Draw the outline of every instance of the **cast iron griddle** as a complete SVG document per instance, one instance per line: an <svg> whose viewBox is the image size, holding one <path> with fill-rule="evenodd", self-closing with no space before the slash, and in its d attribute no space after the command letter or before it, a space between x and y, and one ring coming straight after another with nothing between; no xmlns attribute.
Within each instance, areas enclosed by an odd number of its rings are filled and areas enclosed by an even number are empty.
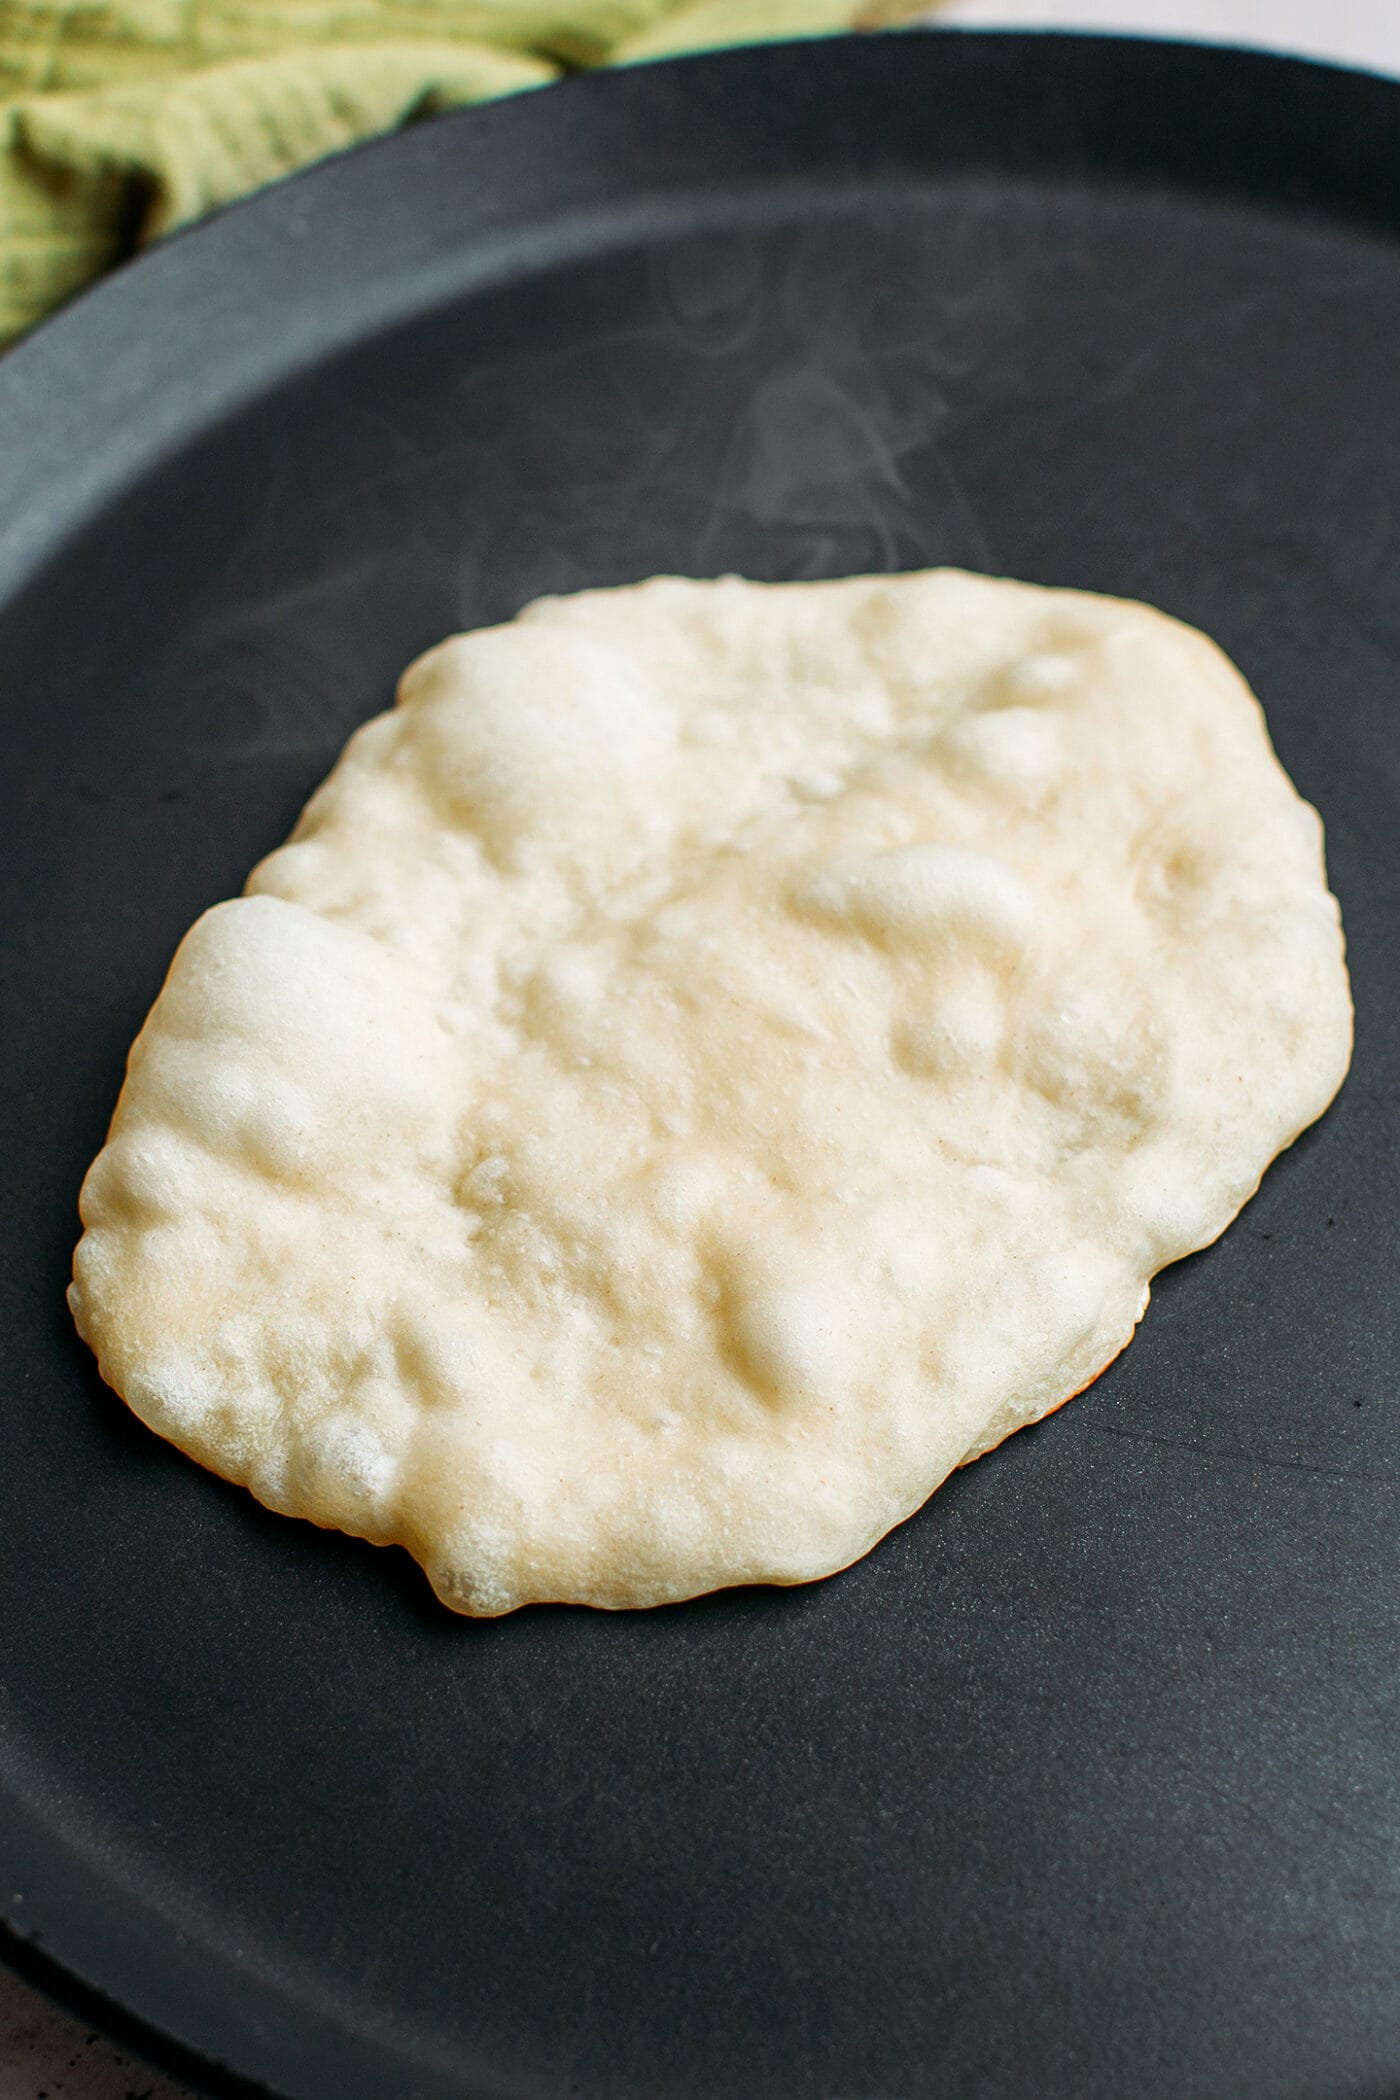
<svg viewBox="0 0 1400 2100"><path fill-rule="evenodd" d="M287 185L154 252L0 364L0 698L5 715L3 1288L0 1322L0 1900L13 1962L217 2092L258 2081L292 2100L1194 2100L1378 2100L1400 2092L1400 1422L1397 1406L1397 897L1400 861L1400 87L1301 64L1140 42L928 34L752 51L582 81L424 127ZM271 1516L140 1430L103 1386L63 1307L80 1177L102 1138L127 1049L185 926L281 837L343 740L424 644L548 592L672 571L797 578L947 562L1150 599L1218 636L1263 694L1282 759L1324 814L1355 967L1358 1053L1340 1104L1278 1167L1221 1246L1164 1277L1138 1341L1089 1395L971 1469L844 1577L796 1592L740 1591L641 1616L546 1608L479 1625L441 1611L408 1559Z"/></svg>

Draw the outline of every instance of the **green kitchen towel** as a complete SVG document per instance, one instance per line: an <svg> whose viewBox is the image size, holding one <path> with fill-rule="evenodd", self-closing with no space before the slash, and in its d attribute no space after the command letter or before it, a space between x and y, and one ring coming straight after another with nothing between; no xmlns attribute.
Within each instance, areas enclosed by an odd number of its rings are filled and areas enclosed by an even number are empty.
<svg viewBox="0 0 1400 2100"><path fill-rule="evenodd" d="M645 59L719 44L827 32L907 18L919 8L896 0L862 7L847 0L0 0L0 344L141 243L358 140L446 108L536 86L580 67Z"/></svg>

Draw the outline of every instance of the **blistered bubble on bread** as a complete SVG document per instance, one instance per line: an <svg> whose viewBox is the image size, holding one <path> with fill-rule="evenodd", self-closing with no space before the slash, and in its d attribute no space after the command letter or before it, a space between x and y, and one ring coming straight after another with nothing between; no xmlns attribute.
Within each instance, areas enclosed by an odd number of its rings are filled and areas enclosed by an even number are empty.
<svg viewBox="0 0 1400 2100"><path fill-rule="evenodd" d="M71 1305L109 1380L150 1426L275 1508L411 1549L453 1609L491 1615L540 1598L646 1606L735 1583L808 1581L851 1563L969 1459L1084 1388L1133 1335L1155 1270L1218 1236L1276 1154L1326 1107L1347 1069L1352 1026L1338 909L1326 886L1319 821L1287 781L1244 681L1203 637L1143 606L947 572L786 586L667 579L537 603L507 626L446 641L407 671L395 709L359 730L285 846L189 932L136 1047L108 1142L86 1180Z"/></svg>

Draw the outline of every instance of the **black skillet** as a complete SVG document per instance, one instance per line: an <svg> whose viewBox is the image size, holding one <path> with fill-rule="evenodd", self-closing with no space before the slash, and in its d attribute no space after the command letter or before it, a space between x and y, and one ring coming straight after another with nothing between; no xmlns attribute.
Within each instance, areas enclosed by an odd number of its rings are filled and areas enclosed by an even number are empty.
<svg viewBox="0 0 1400 2100"><path fill-rule="evenodd" d="M1397 894L1400 890L1400 86L1311 65L1147 42L930 33L759 50L589 79L425 126L271 191L121 273L0 362L0 698L5 720L0 1198L0 1945L14 1965L209 2090L316 2100L1194 2100L1378 2100L1400 2092L1400 1412L1397 1396ZM405 1558L270 1516L136 1427L70 1332L63 1301L80 1175L101 1140L128 1046L185 926L280 838L342 741L423 645L547 592L674 571L796 578L947 562L1149 599L1215 634L1258 686L1285 764L1324 813L1356 980L1358 1052L1344 1095L1215 1250L1166 1276L1135 1346L1085 1398L970 1470L849 1574L799 1592L741 1591L642 1616L540 1608L488 1625L448 1617Z"/></svg>

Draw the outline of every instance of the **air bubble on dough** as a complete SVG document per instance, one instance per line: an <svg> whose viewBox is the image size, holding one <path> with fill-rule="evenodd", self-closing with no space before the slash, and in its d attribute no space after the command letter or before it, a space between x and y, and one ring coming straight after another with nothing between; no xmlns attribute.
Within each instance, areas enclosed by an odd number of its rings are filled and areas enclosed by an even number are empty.
<svg viewBox="0 0 1400 2100"><path fill-rule="evenodd" d="M1279 767L1249 689L1205 638L1140 605L943 572L785 586L669 579L537 603L508 625L444 642L406 672L396 708L355 735L288 843L189 932L134 1051L108 1142L85 1182L71 1306L108 1379L157 1431L281 1509L411 1548L452 1609L495 1614L539 1598L649 1606L732 1583L806 1581L845 1566L923 1502L951 1470L1085 1387L1133 1335L1154 1270L1223 1231L1273 1156L1324 1110L1347 1069L1352 1024L1338 912L1326 886L1319 826Z"/></svg>
<svg viewBox="0 0 1400 2100"><path fill-rule="evenodd" d="M1031 885L996 855L959 845L921 843L881 853L848 868L834 867L815 874L797 892L798 908L815 918L847 923L875 939L895 943L936 947L960 939L976 953L1016 954L1034 937L1037 898Z"/></svg>

